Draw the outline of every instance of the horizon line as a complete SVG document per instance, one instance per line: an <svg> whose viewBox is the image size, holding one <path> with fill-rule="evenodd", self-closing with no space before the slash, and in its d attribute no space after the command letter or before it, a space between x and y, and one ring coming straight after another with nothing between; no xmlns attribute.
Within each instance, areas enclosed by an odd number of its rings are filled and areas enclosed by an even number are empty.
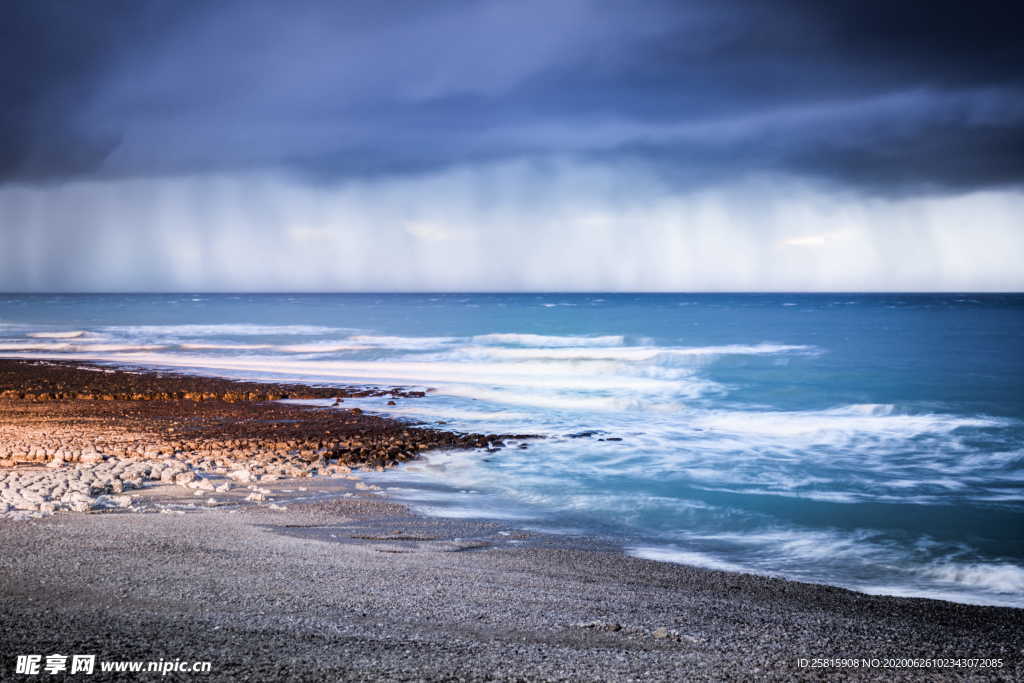
<svg viewBox="0 0 1024 683"><path fill-rule="evenodd" d="M856 295L891 294L910 295L1015 295L1024 294L1023 290L774 290L763 290L321 290L166 290L103 290L53 291L0 291L0 296L55 296L78 295L125 295L130 296L153 295L377 295L569 295L736 295L837 295L841 294Z"/></svg>

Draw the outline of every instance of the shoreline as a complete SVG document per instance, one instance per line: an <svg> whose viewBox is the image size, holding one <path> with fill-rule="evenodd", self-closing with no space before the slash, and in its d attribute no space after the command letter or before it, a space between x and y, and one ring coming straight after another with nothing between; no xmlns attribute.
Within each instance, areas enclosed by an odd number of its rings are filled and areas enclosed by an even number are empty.
<svg viewBox="0 0 1024 683"><path fill-rule="evenodd" d="M424 394L401 389L335 388L276 383L256 383L152 371L136 371L78 362L0 360L0 513L48 514L57 511L86 511L113 507L132 508L130 492L162 484L185 488L196 494L226 494L236 487L248 487L250 502L264 502L270 493L257 485L279 480L313 477L349 477L357 469L382 471L417 457L421 451L440 449L495 449L511 441L528 448L529 435L470 434L436 429L394 419L364 414L359 408L345 409L345 398L388 395L392 400L415 400ZM332 409L281 404L282 399L334 398Z"/></svg>
<svg viewBox="0 0 1024 683"><path fill-rule="evenodd" d="M1024 679L1024 610L858 593L839 588L634 558L614 547L520 531L500 522L421 517L356 480L351 469L392 467L411 446L489 448L522 435L462 435L350 411L327 410L242 399L165 397L155 389L148 398L54 399L0 398L0 437L10 450L12 428L26 438L92 435L101 448L78 448L52 468L57 452L38 454L0 471L48 474L112 465L108 481L93 475L99 514L62 514L31 519L0 519L0 602L0 653L92 652L110 659L210 659L212 681L277 675L305 680L460 678L590 679L771 678L817 677L824 669L798 667L798 658L1003 658L1002 668L858 669L867 678L970 677ZM242 393L235 381L153 372L120 377L107 366L101 368L106 381L224 383L226 393ZM0 378L9 378L14 364L25 377L58 367L70 392L79 362L0 361ZM189 466L166 480L134 465L172 460ZM161 450L176 445L192 446L195 457L180 458ZM343 398L346 390L292 386ZM138 500L123 506L114 497L127 495ZM13 668L13 657L5 657L0 672Z"/></svg>

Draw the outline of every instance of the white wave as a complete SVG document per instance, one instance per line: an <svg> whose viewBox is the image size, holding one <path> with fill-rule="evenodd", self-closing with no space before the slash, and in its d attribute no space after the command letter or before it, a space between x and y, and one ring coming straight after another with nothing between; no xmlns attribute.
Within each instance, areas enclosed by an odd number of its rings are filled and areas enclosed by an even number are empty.
<svg viewBox="0 0 1024 683"><path fill-rule="evenodd" d="M805 566L818 566L823 562L844 565L866 563L873 566L907 566L908 558L903 549L889 543L881 542L875 534L864 530L841 534L792 530L779 530L767 532L727 533L691 537L698 542L715 541L758 550L771 549L771 553L749 567L736 564L706 553L662 547L637 547L627 550L631 554L643 558L734 571L741 571L772 575L777 572L784 576L806 580ZM910 571L932 585L924 585L916 581L885 585L866 585L837 580L838 584L867 593L952 600L965 603L1021 605L1020 597L1024 592L1024 568L1010 563L962 563L946 561ZM1004 601L990 598L991 593L1013 595L1015 601ZM955 584L958 588L946 588L942 585ZM776 571L764 571L769 565Z"/></svg>
<svg viewBox="0 0 1024 683"><path fill-rule="evenodd" d="M670 353L680 355L747 355L776 354L796 352L810 352L817 351L816 347L805 345L795 345L763 343L752 345L743 345L737 344L700 347L678 348L666 349Z"/></svg>
<svg viewBox="0 0 1024 683"><path fill-rule="evenodd" d="M849 405L826 410L825 412L830 414L839 415L870 416L875 417L892 415L895 410L895 406L891 404L851 404Z"/></svg>
<svg viewBox="0 0 1024 683"><path fill-rule="evenodd" d="M324 342L318 343L283 345L272 347L274 350L292 353L331 353L345 351L349 351L364 350L371 347L364 345L337 343Z"/></svg>
<svg viewBox="0 0 1024 683"><path fill-rule="evenodd" d="M88 332L81 330L75 331L51 332L36 332L28 333L26 336L34 338L49 339L72 339L85 336Z"/></svg>
<svg viewBox="0 0 1024 683"><path fill-rule="evenodd" d="M416 511L427 516L458 519L484 519L517 520L525 521L535 519L535 516L529 514L498 510L491 508L449 507L422 505L413 503L411 507Z"/></svg>
<svg viewBox="0 0 1024 683"><path fill-rule="evenodd" d="M411 385L436 388L439 394L491 401L496 404L542 408L559 411L589 411L612 412L647 410L661 413L680 410L677 400L695 398L722 389L715 383L683 371L674 371L669 379L622 374L618 363L590 364L585 367L571 364L529 361L513 363L311 360L250 356L209 356L181 353L144 353L151 350L144 347L108 348L86 348L67 347L59 349L72 357L236 373L263 373L266 379L305 378L326 381ZM313 353L335 350L321 345L292 345L289 350ZM52 348L24 349L20 351L52 351ZM138 352L118 354L118 350Z"/></svg>
<svg viewBox="0 0 1024 683"><path fill-rule="evenodd" d="M529 387L537 389L608 391L613 390L661 394L684 390L677 382L666 382L650 378L609 375L602 372L583 371L569 366L554 368L544 363L491 364L391 361L295 360L273 358L200 356L170 353L166 354L138 354L122 357L115 354L108 356L106 360L203 369L260 372L318 378L326 380L357 380L362 382L395 383L422 385L484 385L494 387Z"/></svg>
<svg viewBox="0 0 1024 683"><path fill-rule="evenodd" d="M600 336L559 336L532 334L500 333L477 335L471 338L475 344L494 345L512 345L542 347L604 346L621 346L624 342L624 337L620 335Z"/></svg>
<svg viewBox="0 0 1024 683"><path fill-rule="evenodd" d="M917 435L932 433L944 434L962 427L989 427L1006 425L1006 420L988 417L969 417L931 413L925 414L896 414L894 406L865 404L847 406L818 411L717 411L694 416L692 424L697 427L735 435L776 437L797 437L830 441L856 433L866 433L885 438L907 439Z"/></svg>
<svg viewBox="0 0 1024 683"><path fill-rule="evenodd" d="M967 604L987 606L1000 606L1022 608L1024 604L1019 595L1004 599L998 598L991 592L978 593L977 589L957 590L943 590L932 588L923 588L906 585L864 584L844 584L844 587L869 595L876 595L932 599Z"/></svg>
<svg viewBox="0 0 1024 683"><path fill-rule="evenodd" d="M102 328L104 331L132 335L161 335L174 337L240 336L301 335L318 335L342 332L352 332L353 329L305 325L270 325L248 324L225 324L141 325L119 326L109 326Z"/></svg>
<svg viewBox="0 0 1024 683"><path fill-rule="evenodd" d="M451 354L458 357L504 359L511 360L540 359L567 360L616 360L638 362L681 357L704 357L726 355L755 355L813 351L815 347L800 345L757 344L759 345L733 345L698 347L624 347L616 348L609 346L600 347L574 346L539 348L510 348L471 346L461 348Z"/></svg>
<svg viewBox="0 0 1024 683"><path fill-rule="evenodd" d="M533 391L512 391L508 389L489 389L476 386L453 386L440 387L438 392L445 395L483 400L494 403L569 412L607 412L646 411L662 413L674 412L681 409L680 404L667 398L660 400L649 397L645 399L631 396L597 396L578 394L554 393L544 393Z"/></svg>
<svg viewBox="0 0 1024 683"><path fill-rule="evenodd" d="M996 503L1014 503L1019 504L1021 499L1021 495L1018 491L1011 494L992 494L979 496L977 499L982 501Z"/></svg>
<svg viewBox="0 0 1024 683"><path fill-rule="evenodd" d="M738 532L727 532L712 534L694 534L689 537L695 541L723 543L739 547L771 549L773 555L798 567L807 563L831 560L845 561L862 561L895 560L895 551L886 545L877 542L877 533L864 530L856 530L849 532L814 531L803 529L771 529L758 531Z"/></svg>
<svg viewBox="0 0 1024 683"><path fill-rule="evenodd" d="M1014 467L1018 465L1024 465L1024 448L1010 451L976 452L959 455L955 467L950 469L957 472L968 473L995 468L1012 468L1020 473L1016 476L1010 475L1008 478L1024 481L1024 468Z"/></svg>
<svg viewBox="0 0 1024 683"><path fill-rule="evenodd" d="M897 479L889 478L884 482L887 487L899 489L910 489L925 486L943 488L951 490L963 489L967 486L964 482L947 478L943 479Z"/></svg>
<svg viewBox="0 0 1024 683"><path fill-rule="evenodd" d="M627 554L644 559L701 567L725 571L749 573L750 569L746 567L720 559L708 554L698 552L658 547L632 547L626 549Z"/></svg>
<svg viewBox="0 0 1024 683"><path fill-rule="evenodd" d="M72 350L72 345L68 343L47 343L43 342L37 343L18 342L14 343L0 343L0 351L52 351L61 352Z"/></svg>
<svg viewBox="0 0 1024 683"><path fill-rule="evenodd" d="M963 563L947 562L923 569L922 574L930 578L974 588L979 588L1000 593L1024 594L1024 568L1010 563Z"/></svg>
<svg viewBox="0 0 1024 683"><path fill-rule="evenodd" d="M152 351L166 348L166 346L159 344L126 344L109 343L105 344L80 344L72 345L75 352L94 353L120 352L137 351Z"/></svg>
<svg viewBox="0 0 1024 683"><path fill-rule="evenodd" d="M796 498L823 502L848 504L862 502L867 499L875 502L890 500L894 502L911 502L911 499L903 497L887 497L876 494L864 495L835 491L797 490L790 489L750 488L739 489L724 487L715 487L707 486L704 490L749 495L777 496L785 498ZM717 472L717 476L721 479L723 472Z"/></svg>
<svg viewBox="0 0 1024 683"><path fill-rule="evenodd" d="M294 353L320 353L355 350L364 350L376 347L405 348L411 349L428 348L436 348L441 344L438 340L450 338L424 338L378 337L358 335L346 338L343 342L330 341L312 342L305 344L287 344L283 345L236 343L219 343L197 342L184 343L177 345L184 350L269 350Z"/></svg>
<svg viewBox="0 0 1024 683"><path fill-rule="evenodd" d="M477 411L460 409L443 406L406 406L400 403L396 406L388 406L381 408L367 406L366 410L378 410L385 411L389 414L400 416L415 416L444 418L450 420L475 421L514 421L531 419L531 415L526 413L501 410L491 411Z"/></svg>
<svg viewBox="0 0 1024 683"><path fill-rule="evenodd" d="M371 335L355 335L348 338L350 342L366 345L400 349L429 349L440 348L459 341L457 337L414 337Z"/></svg>
<svg viewBox="0 0 1024 683"><path fill-rule="evenodd" d="M44 343L0 343L0 351L14 351L21 352L42 351L66 353L83 353L87 354L138 351L149 351L163 349L164 345L143 344L117 344L111 343L77 344L57 342Z"/></svg>
<svg viewBox="0 0 1024 683"><path fill-rule="evenodd" d="M212 343L183 343L178 346L184 350L264 350L274 348L273 345L265 344L236 344L226 343L222 344Z"/></svg>
<svg viewBox="0 0 1024 683"><path fill-rule="evenodd" d="M564 509L586 512L599 510L606 514L614 514L619 521L642 514L677 514L695 510L708 510L712 507L702 502L666 496L652 495L623 495L619 493L595 493L591 491L573 494L568 486L564 485L551 493L549 488L542 492L527 492L516 486L513 495L517 501L550 509ZM605 458L595 472L606 472L611 462Z"/></svg>

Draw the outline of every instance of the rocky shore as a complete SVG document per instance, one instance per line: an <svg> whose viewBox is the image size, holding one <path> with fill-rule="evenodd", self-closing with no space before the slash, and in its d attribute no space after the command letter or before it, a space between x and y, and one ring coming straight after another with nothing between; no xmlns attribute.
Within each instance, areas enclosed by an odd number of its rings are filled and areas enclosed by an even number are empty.
<svg viewBox="0 0 1024 683"><path fill-rule="evenodd" d="M161 680L271 681L406 680L816 680L836 676L868 680L1024 680L1024 610L859 594L842 589L636 559L586 537L546 536L494 522L419 517L375 492L356 473L387 468L434 448L497 448L528 445L525 435L461 434L425 428L344 408L345 399L372 390L260 385L155 373L134 373L86 364L0 361L0 569L0 680L16 679L15 655L84 654L103 662L210 662L209 674L170 673ZM327 410L266 401L284 396L326 399ZM87 680L148 680L155 675L100 671ZM382 392L396 402L418 398L397 388Z"/></svg>
<svg viewBox="0 0 1024 683"><path fill-rule="evenodd" d="M157 372L135 372L82 363L0 360L0 514L33 515L133 507L138 502L131 493L154 486L177 486L196 496L244 490L247 502L259 503L268 501L260 483L312 477L350 477L352 471L390 468L432 449L502 448L509 440L526 439L527 435L465 434L418 427L344 408L345 398L388 395L393 400L414 400L424 394L400 389L334 388L284 384L261 384ZM332 399L330 410L270 402L279 398Z"/></svg>
<svg viewBox="0 0 1024 683"><path fill-rule="evenodd" d="M219 400L227 402L314 398L389 396L396 398L423 397L425 392L407 390L400 387L387 388L349 387L343 389L295 384L236 381L146 369L134 371L87 363L55 360L41 361L0 360L0 399L16 399L34 401L76 400L119 401L184 400L197 401Z"/></svg>

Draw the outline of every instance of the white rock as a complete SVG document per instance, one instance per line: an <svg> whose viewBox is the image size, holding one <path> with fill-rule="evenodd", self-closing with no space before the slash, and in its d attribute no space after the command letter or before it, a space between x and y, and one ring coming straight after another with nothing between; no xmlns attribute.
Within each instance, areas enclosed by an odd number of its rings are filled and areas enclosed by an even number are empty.
<svg viewBox="0 0 1024 683"><path fill-rule="evenodd" d="M62 497L61 501L64 506L73 511L78 512L85 512L91 509L95 503L95 499L89 496L79 492L71 492Z"/></svg>
<svg viewBox="0 0 1024 683"><path fill-rule="evenodd" d="M175 476L174 481L176 485L182 486L186 485L192 482L196 479L196 475L194 472L188 471L179 474Z"/></svg>
<svg viewBox="0 0 1024 683"><path fill-rule="evenodd" d="M18 492L21 498L24 500L37 505L44 502L45 500L43 496L36 492L26 488Z"/></svg>

